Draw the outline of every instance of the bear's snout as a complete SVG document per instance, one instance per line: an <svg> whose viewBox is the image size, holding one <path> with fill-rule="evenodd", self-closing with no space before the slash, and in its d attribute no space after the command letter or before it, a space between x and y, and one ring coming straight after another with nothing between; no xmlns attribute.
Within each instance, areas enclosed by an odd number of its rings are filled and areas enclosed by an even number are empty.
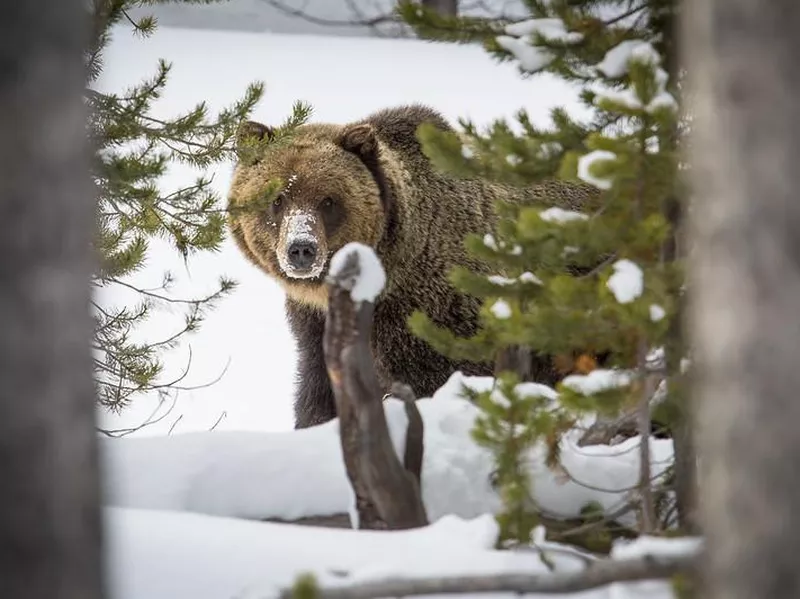
<svg viewBox="0 0 800 599"><path fill-rule="evenodd" d="M291 279L311 279L319 277L324 269L327 246L321 223L316 214L309 212L294 210L283 219L280 238L277 250L281 270Z"/></svg>
<svg viewBox="0 0 800 599"><path fill-rule="evenodd" d="M288 248L288 261L295 271L299 273L308 271L312 266L316 260L318 247L314 241L306 240L292 242Z"/></svg>

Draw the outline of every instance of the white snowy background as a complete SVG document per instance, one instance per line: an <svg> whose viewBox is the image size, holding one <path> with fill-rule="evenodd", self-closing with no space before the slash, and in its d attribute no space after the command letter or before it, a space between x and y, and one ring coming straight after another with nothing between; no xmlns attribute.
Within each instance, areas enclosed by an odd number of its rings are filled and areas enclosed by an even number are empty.
<svg viewBox="0 0 800 599"><path fill-rule="evenodd" d="M426 425L422 493L432 525L424 530L396 533L317 529L256 521L267 517L284 519L348 512L351 498L342 465L336 421L305 431L291 430L295 351L283 312L283 295L277 285L247 263L229 239L219 253L200 256L185 263L163 243L153 242L146 267L132 279L142 287L157 287L166 269L177 277L175 296L200 296L223 274L238 280L239 288L210 313L200 330L168 356L166 378L183 370L191 346L192 366L183 386L202 385L224 376L211 386L181 392L171 412L159 411L156 398L142 398L120 415L98 412L99 424L108 430L135 427L155 414L164 418L122 439L102 439L109 586L114 599L269 597L303 571L315 571L323 583L338 584L397 574L420 576L518 571L548 571L536 552L500 552L492 549L498 531L491 515L500 502L488 482L492 466L490 456L468 439L476 409L458 396L461 383L483 389L492 379L453 377L435 396L418 402ZM314 106L314 120L345 123L387 106L422 101L454 121L462 115L483 124L527 108L535 123L546 124L552 106L567 105L574 114L581 114L575 89L545 74L526 82L512 64L496 65L481 48L369 37L364 30L323 29L293 19L281 34L285 18L258 0L236 0L226 6L160 7L161 26L155 35L142 41L124 26L115 31L99 89L118 92L152 74L160 57L174 63L166 92L155 108L160 115L171 116L205 100L214 111L236 100L251 80L264 80L267 90L253 117L266 123L282 122L297 99ZM546 471L536 450L529 455L538 502L553 516L573 516L591 499L610 510L618 509L638 477L637 439L612 447L564 447L564 464L569 477ZM571 596L592 599L670 596L663 582L613 586ZM143 338L163 338L182 324L179 311L160 313L139 330ZM398 402L388 401L387 416L396 447L402 452L405 415ZM571 550L546 544L559 571L580 568L586 561ZM615 555L687 549L654 539L615 549ZM658 440L653 447L653 472L661 472L671 456L671 442ZM163 182L165 192L186 185L195 173L176 167ZM347 18L339 2L309 2L330 18ZM224 195L231 176L232 164L216 169L214 186ZM107 289L99 297L101 302L122 302L131 298L123 289Z"/></svg>

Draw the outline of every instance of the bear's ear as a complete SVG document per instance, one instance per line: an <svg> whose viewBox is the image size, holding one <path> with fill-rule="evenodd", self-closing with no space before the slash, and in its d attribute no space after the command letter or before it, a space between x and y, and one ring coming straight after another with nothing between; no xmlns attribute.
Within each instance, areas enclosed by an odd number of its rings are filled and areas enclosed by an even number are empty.
<svg viewBox="0 0 800 599"><path fill-rule="evenodd" d="M253 121L248 120L241 123L238 129L236 139L236 151L240 158L244 160L255 160L258 148L258 144L263 140L271 140L274 136L274 129L266 125Z"/></svg>
<svg viewBox="0 0 800 599"><path fill-rule="evenodd" d="M345 150L354 153L362 158L368 158L376 155L378 148L378 144L376 134L374 128L369 124L348 125L340 134L338 140L339 145Z"/></svg>

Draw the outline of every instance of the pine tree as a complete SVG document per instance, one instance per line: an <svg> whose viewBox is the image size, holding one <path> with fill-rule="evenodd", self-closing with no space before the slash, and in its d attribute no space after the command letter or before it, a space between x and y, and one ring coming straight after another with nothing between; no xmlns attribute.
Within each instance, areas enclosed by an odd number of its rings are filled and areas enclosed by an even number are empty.
<svg viewBox="0 0 800 599"><path fill-rule="evenodd" d="M211 294L192 298L167 297L174 278L167 272L159 289L139 289L125 279L142 267L148 254L149 239L166 238L185 260L198 252L218 251L225 235L225 213L207 170L234 155L236 133L263 94L263 83L250 83L242 98L213 116L203 101L171 119L157 117L151 109L165 89L172 65L161 59L150 78L121 93L102 93L91 87L103 70L103 51L110 42L113 27L128 24L143 38L153 33L157 24L153 16L133 18L130 9L160 3L168 0L93 0L91 4L92 40L86 51L87 79L86 97L90 112L89 130L95 153L93 172L97 195L95 246L99 260L93 283L97 289L110 285L122 285L137 298L133 305L111 308L93 302L95 321L95 377L99 404L120 411L136 394L153 391L166 395L177 381L161 381L163 351L175 347L186 334L197 330L208 310L233 289L235 282L223 276ZM136 326L144 321L158 305L166 302L186 308L183 322L161 340L144 342L134 340ZM159 187L160 178L175 164L189 165L201 174L189 186L167 193ZM287 131L307 118L311 108L298 103L286 125ZM218 0L180 0L191 4Z"/></svg>
<svg viewBox="0 0 800 599"><path fill-rule="evenodd" d="M673 28L676 0L548 0L525 0L531 17L521 22L445 17L409 1L400 2L398 13L422 38L453 43L479 43L499 61L515 60L524 77L547 71L581 86L580 100L595 110L589 122L574 121L562 107L553 111L551 128L536 127L524 110L516 114L517 130L500 118L484 131L462 118L460 134L446 133L424 124L418 132L424 151L438 168L461 177L482 177L522 186L555 178L594 185L600 198L598 208L581 212L554 207L516 207L500 202L501 220L495 234L469 236L465 241L468 250L494 267L496 274L489 277L456 267L451 280L457 288L482 299L481 328L473 338L460 338L437 326L421 310L410 318L411 330L449 356L487 361L515 346L558 358L566 375L553 392L525 387L514 372L501 371L495 389L472 397L484 411L476 424L475 439L495 452L498 485L505 502L500 524L504 537L526 542L537 519L521 515L532 510L520 455L539 442L550 448L550 464L557 463L558 436L573 423L587 415L632 412L644 439L650 436L650 407L657 385L663 381L671 397L663 406L678 406L676 391L682 353L679 324L683 274L676 246L676 217L684 195L679 176L680 91ZM648 442L642 442L641 529L649 532L658 526L649 471ZM594 360L596 356L611 356L601 369Z"/></svg>

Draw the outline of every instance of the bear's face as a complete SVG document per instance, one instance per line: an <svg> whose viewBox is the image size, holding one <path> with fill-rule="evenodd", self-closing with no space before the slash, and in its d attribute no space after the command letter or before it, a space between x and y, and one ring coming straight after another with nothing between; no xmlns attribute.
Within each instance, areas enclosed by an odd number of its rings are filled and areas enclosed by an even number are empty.
<svg viewBox="0 0 800 599"><path fill-rule="evenodd" d="M237 164L229 198L230 205L242 209L232 213L230 220L232 234L240 248L251 261L280 283L290 297L305 304L324 309L328 305L325 278L332 255L347 243L357 241L373 247L378 244L384 229L385 217L378 185L359 152L365 148L363 143L354 148L352 127L341 128L329 125L307 125L297 130L290 142L266 150L248 161ZM248 123L249 135L270 136L270 129L256 123ZM367 144L371 140L373 151L378 149L371 128L356 127ZM280 181L280 191L265 202L269 182Z"/></svg>

